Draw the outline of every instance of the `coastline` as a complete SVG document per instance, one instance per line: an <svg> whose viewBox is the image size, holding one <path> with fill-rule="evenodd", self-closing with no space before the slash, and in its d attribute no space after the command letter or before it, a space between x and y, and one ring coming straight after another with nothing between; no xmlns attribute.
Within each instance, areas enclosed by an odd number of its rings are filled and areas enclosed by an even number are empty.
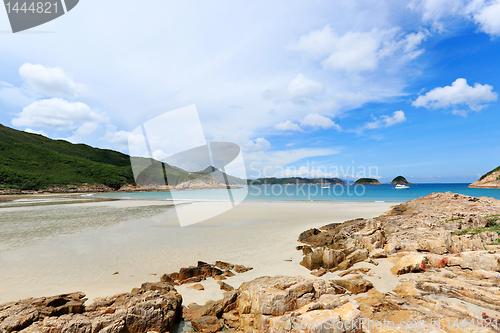
<svg viewBox="0 0 500 333"><path fill-rule="evenodd" d="M147 281L156 282L162 274L178 271L182 267L193 265L199 260L210 262L220 260L254 267L252 271L229 278L226 282L235 287L246 281L262 276L285 275L300 275L310 277L309 271L298 264L302 259L302 252L295 250L298 234L306 229L360 217L370 218L382 214L395 203L269 202L244 202L232 210L202 223L181 229L171 208L151 218L125 222L60 236L53 235L30 244L26 248L0 252L0 260L4 263L0 269L0 303L31 297L45 296L77 291L85 292L89 300L127 291ZM147 207L169 206L172 202L148 200L114 200L110 201L73 203L72 208L110 207L121 209ZM201 304L208 300L221 298L222 293L215 281L205 281L205 292L178 287L187 304L194 302ZM38 206L0 209L0 214L15 211L46 209Z"/></svg>

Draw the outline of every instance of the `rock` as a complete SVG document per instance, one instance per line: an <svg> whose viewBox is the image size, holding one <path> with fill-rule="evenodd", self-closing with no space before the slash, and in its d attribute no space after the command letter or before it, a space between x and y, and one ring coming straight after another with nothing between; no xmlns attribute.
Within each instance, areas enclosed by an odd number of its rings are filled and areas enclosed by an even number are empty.
<svg viewBox="0 0 500 333"><path fill-rule="evenodd" d="M400 275L415 272L425 271L427 266L429 263L426 257L422 255L418 254L410 254L401 258L395 265L391 270L391 273L395 275Z"/></svg>
<svg viewBox="0 0 500 333"><path fill-rule="evenodd" d="M370 252L369 257L372 259L387 258L387 254L384 249L380 248L378 248L371 251Z"/></svg>
<svg viewBox="0 0 500 333"><path fill-rule="evenodd" d="M201 318L192 320L191 324L196 331L202 333L213 333L218 332L221 328L220 320L217 317L213 316L206 316Z"/></svg>
<svg viewBox="0 0 500 333"><path fill-rule="evenodd" d="M174 322L178 320L181 308L182 298L171 285L161 282L155 284L151 283L143 285L132 292L96 300L87 307L83 307L84 295L80 293L56 296L55 297L31 299L0 306L0 332L6 332L23 331L23 333L34 332L60 333L73 332L106 332L113 333L126 332L135 333L152 331L163 332L171 330Z"/></svg>
<svg viewBox="0 0 500 333"><path fill-rule="evenodd" d="M474 251L470 252L463 252L459 255L462 260L459 263L460 267L469 269L491 271L500 272L500 253L490 253L487 251Z"/></svg>
<svg viewBox="0 0 500 333"><path fill-rule="evenodd" d="M306 255L300 263L303 266L310 270L315 270L323 266L323 250L324 249L320 248L315 250L311 253L307 255Z"/></svg>
<svg viewBox="0 0 500 333"><path fill-rule="evenodd" d="M234 290L234 288L228 284L224 282L220 281L218 283L220 287L220 289L226 291L230 291Z"/></svg>
<svg viewBox="0 0 500 333"><path fill-rule="evenodd" d="M227 277L232 277L236 275L232 272L228 270L226 271L224 271L223 275Z"/></svg>
<svg viewBox="0 0 500 333"><path fill-rule="evenodd" d="M195 285L188 287L188 288L201 291L204 290L205 290L202 284L195 284Z"/></svg>
<svg viewBox="0 0 500 333"><path fill-rule="evenodd" d="M316 270L315 270L311 272L311 274L317 277L320 277L326 274L328 272L325 269L321 268Z"/></svg>
<svg viewBox="0 0 500 333"><path fill-rule="evenodd" d="M238 273L243 273L253 269L252 267L246 267L242 265L235 265L234 267L234 271Z"/></svg>
<svg viewBox="0 0 500 333"><path fill-rule="evenodd" d="M338 285L354 294L355 295L362 293L364 293L373 288L373 284L369 281L363 279L357 278L350 278L352 279L340 280L331 280L334 284Z"/></svg>
<svg viewBox="0 0 500 333"><path fill-rule="evenodd" d="M225 262L220 261L216 261L215 264L215 266L223 270L229 271L233 269L235 265Z"/></svg>
<svg viewBox="0 0 500 333"><path fill-rule="evenodd" d="M225 275L217 275L212 278L217 281L225 280L227 279Z"/></svg>

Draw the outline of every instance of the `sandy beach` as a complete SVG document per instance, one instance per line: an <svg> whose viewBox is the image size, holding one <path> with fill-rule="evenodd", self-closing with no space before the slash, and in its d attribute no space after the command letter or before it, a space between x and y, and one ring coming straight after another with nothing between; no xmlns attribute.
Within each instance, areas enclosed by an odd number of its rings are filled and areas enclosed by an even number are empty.
<svg viewBox="0 0 500 333"><path fill-rule="evenodd" d="M254 267L251 271L229 278L225 282L235 287L246 281L262 276L288 275L312 277L307 269L299 265L303 254L296 250L298 234L309 228L360 217L371 218L386 212L395 203L269 202L244 202L232 210L201 223L181 228L170 202L146 200L86 201L68 203L66 199L43 197L43 204L33 204L33 199L24 198L24 202L12 202L0 209L2 244L0 248L0 303L31 297L45 296L78 291L84 292L90 300L128 291L148 281L157 282L162 274L177 271L182 267L194 265L200 260L213 263L218 260ZM219 299L223 293L214 280L203 281L204 291L188 289L184 286L177 287L184 299L184 304L195 302L201 304L210 299ZM201 208L207 203L190 203Z"/></svg>

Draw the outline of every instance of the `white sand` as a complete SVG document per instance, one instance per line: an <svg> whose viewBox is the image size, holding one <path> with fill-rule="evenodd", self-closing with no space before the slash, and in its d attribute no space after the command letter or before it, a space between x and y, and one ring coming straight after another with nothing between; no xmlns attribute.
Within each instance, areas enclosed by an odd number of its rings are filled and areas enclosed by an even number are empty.
<svg viewBox="0 0 500 333"><path fill-rule="evenodd" d="M360 217L368 218L377 216L387 211L394 203L266 202L246 202L227 212L204 222L183 228L179 226L173 208L149 218L136 218L119 223L105 224L79 230L75 224L75 232L60 234L55 230L44 230L46 236L35 238L28 244L0 252L0 303L31 297L46 296L83 290L90 299L128 291L146 281L157 282L162 274L177 271L182 267L194 265L200 260L212 263L218 260L254 267L252 271L229 278L225 282L235 287L246 281L262 276L288 275L312 277L306 269L299 265L302 258L301 251L295 250L298 235L309 228ZM29 215L42 212L50 220L55 208L63 211L76 210L90 207L130 209L136 207L168 205L167 201L121 200L117 201L56 205L48 207L28 207L0 208L0 222L5 223L13 213ZM216 282L210 279L202 282L206 290L200 291L178 287L187 305L192 302L203 303L210 299L219 299L223 295ZM207 203L192 203L200 209ZM29 232L36 232L36 222L32 222L35 229ZM99 220L99 216L90 218Z"/></svg>

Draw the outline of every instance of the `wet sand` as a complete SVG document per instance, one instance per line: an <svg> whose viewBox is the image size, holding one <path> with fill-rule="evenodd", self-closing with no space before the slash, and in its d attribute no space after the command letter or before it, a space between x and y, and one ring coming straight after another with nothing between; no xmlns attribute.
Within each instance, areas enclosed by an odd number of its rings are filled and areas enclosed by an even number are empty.
<svg viewBox="0 0 500 333"><path fill-rule="evenodd" d="M377 216L389 210L394 203L364 202L351 203L319 202L244 202L232 210L198 224L181 228L170 201L134 200L111 201L42 205L27 205L0 207L0 270L0 304L30 297L47 296L77 291L85 292L89 299L127 292L147 281L158 282L162 274L177 271L182 267L196 264L199 259L213 264L217 260L253 267L251 271L228 278L225 282L237 288L241 283L262 276L288 275L312 277L308 270L299 265L302 258L301 251L296 250L298 235L309 228L360 217L369 218ZM219 299L223 294L214 280L203 281L204 291L188 289L184 286L177 287L184 299L184 305L192 302L203 303L210 299ZM207 203L190 203L189 209L195 207L201 209Z"/></svg>

